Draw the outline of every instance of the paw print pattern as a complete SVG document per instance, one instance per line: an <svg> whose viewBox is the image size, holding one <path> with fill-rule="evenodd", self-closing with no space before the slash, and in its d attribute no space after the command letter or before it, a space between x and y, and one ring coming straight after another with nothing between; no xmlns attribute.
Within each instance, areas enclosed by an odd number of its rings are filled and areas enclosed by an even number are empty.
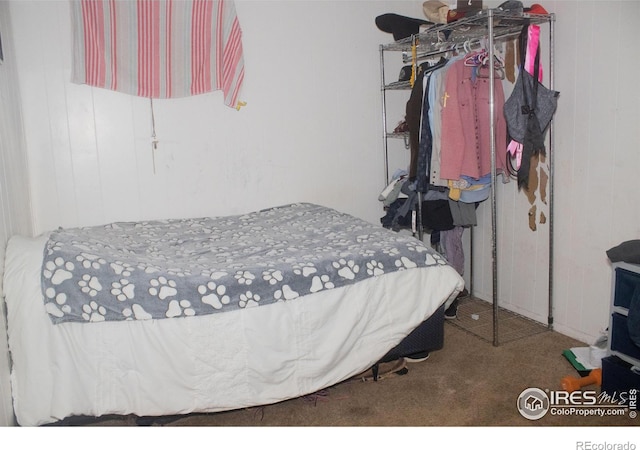
<svg viewBox="0 0 640 450"><path fill-rule="evenodd" d="M89 296L94 297L98 294L98 292L102 290L102 286L96 277L88 274L84 274L78 282L82 292L89 295Z"/></svg>
<svg viewBox="0 0 640 450"><path fill-rule="evenodd" d="M72 272L75 266L72 262L65 262L63 258L58 257L51 261L47 261L45 265L43 273L46 278L50 279L52 284L57 285L61 284L63 282L72 278Z"/></svg>
<svg viewBox="0 0 640 450"><path fill-rule="evenodd" d="M82 316L86 321L91 322L101 322L105 321L106 309L102 306L98 305L96 301L92 301L88 304L83 305L82 310Z"/></svg>
<svg viewBox="0 0 640 450"><path fill-rule="evenodd" d="M50 255L56 251L62 250L61 249L63 244L59 242L55 241L57 242L51 242L51 243L48 249L48 255Z"/></svg>
<svg viewBox="0 0 640 450"><path fill-rule="evenodd" d="M118 261L115 262L110 264L111 269L118 275L120 275L124 277L129 277L134 270L133 266L127 263L126 263Z"/></svg>
<svg viewBox="0 0 640 450"><path fill-rule="evenodd" d="M310 288L310 292L314 293L324 289L331 289L335 287L335 286L328 275L324 275L320 276L314 276L312 280L312 284Z"/></svg>
<svg viewBox="0 0 640 450"><path fill-rule="evenodd" d="M408 258L404 256L400 258L400 259L395 261L395 264L398 269L398 270L402 270L409 269L417 267L417 264Z"/></svg>
<svg viewBox="0 0 640 450"><path fill-rule="evenodd" d="M271 249L266 253L267 256L274 257L281 255L285 252L285 249L284 248L280 248L276 247Z"/></svg>
<svg viewBox="0 0 640 450"><path fill-rule="evenodd" d="M76 256L76 260L86 269L99 269L102 265L106 264L106 260L96 255L91 254L83 252Z"/></svg>
<svg viewBox="0 0 640 450"><path fill-rule="evenodd" d="M57 237L53 233L47 249L50 253L43 269L46 304L64 321L83 314L91 320L100 320L100 305L107 309L106 320L116 313L125 319L180 317L255 306L295 299L307 293L339 288L368 277L379 277L390 272L425 266L447 264L446 259L413 238L372 227L363 222L353 223L341 214L307 211L307 205L298 205L291 211L282 209L259 214L260 221L253 215L213 222L203 220L144 222L131 229L129 225L114 226L112 233L123 238L125 243L133 242L128 234L130 230L145 240L145 260L134 254L123 256L108 245L95 242L89 230L74 241L64 233ZM192 274L200 277L194 287L195 293L182 293L181 288L190 289L188 279ZM64 285L73 285L75 292L61 289ZM269 224L261 221L265 218L273 221ZM66 253L71 243L73 253ZM141 301L143 297L150 300L148 304ZM289 214L283 223L283 213ZM262 258L268 251L271 257ZM102 279L102 273L111 277Z"/></svg>
<svg viewBox="0 0 640 450"><path fill-rule="evenodd" d="M248 231L237 231L233 233L232 238L235 240L240 240L243 238L249 237L250 235Z"/></svg>
<svg viewBox="0 0 640 450"><path fill-rule="evenodd" d="M447 264L446 260L443 259L441 255L437 254L429 254L429 252L426 256L425 264L428 266L437 265L445 265Z"/></svg>
<svg viewBox="0 0 640 450"><path fill-rule="evenodd" d="M260 301L260 296L251 292L252 291L248 291L240 295L239 307L244 308L256 306L259 306L258 302Z"/></svg>
<svg viewBox="0 0 640 450"><path fill-rule="evenodd" d="M411 251L417 252L419 253L424 252L428 252L427 248L423 245L417 245L413 243L407 243L407 248Z"/></svg>
<svg viewBox="0 0 640 450"><path fill-rule="evenodd" d="M62 308L58 308L54 303L48 302L49 303L45 303L45 309L47 313L51 316L58 318L62 318L64 315L70 311L70 309L68 305L63 306ZM67 310L65 312L65 306Z"/></svg>
<svg viewBox="0 0 640 450"><path fill-rule="evenodd" d="M55 289L51 288L47 288L45 291L45 296L50 299L55 301L58 305L62 305L61 306L65 304L67 300L67 295L64 293L56 293Z"/></svg>
<svg viewBox="0 0 640 450"><path fill-rule="evenodd" d="M366 257L364 258L369 258L374 256L376 252L374 251L376 250L369 249L365 249L360 252L361 256Z"/></svg>
<svg viewBox="0 0 640 450"><path fill-rule="evenodd" d="M138 304L133 304L131 308L125 308L122 312L123 316L128 320L149 320L153 318L151 314L144 310L142 306Z"/></svg>
<svg viewBox="0 0 640 450"><path fill-rule="evenodd" d="M200 293L202 302L211 306L215 309L221 309L225 305L230 304L230 297L226 293L226 287L223 285L217 285L214 281L210 281L205 285L200 285L198 288L198 292Z"/></svg>
<svg viewBox="0 0 640 450"><path fill-rule="evenodd" d="M332 263L333 267L338 270L338 274L342 277L351 280L355 279L356 274L359 272L359 266L355 262L351 260L347 261L345 259L341 259L338 261Z"/></svg>
<svg viewBox="0 0 640 450"><path fill-rule="evenodd" d="M139 269L144 271L146 274L150 274L155 273L160 271L161 270L157 267L150 265L144 264L146 263L142 263L138 265L138 267Z"/></svg>
<svg viewBox="0 0 640 450"><path fill-rule="evenodd" d="M160 278L150 280L150 284L151 286L148 291L150 295L157 296L160 300L164 300L169 297L177 295L176 285L175 281L171 280L167 280L166 278L161 276Z"/></svg>
<svg viewBox="0 0 640 450"><path fill-rule="evenodd" d="M191 303L186 299L184 300L172 300L169 302L169 306L165 314L169 318L184 316L195 316L195 310L191 307Z"/></svg>
<svg viewBox="0 0 640 450"><path fill-rule="evenodd" d="M384 254L385 254L392 257L398 256L400 253L400 251L396 248L386 248L382 250Z"/></svg>
<svg viewBox="0 0 640 450"><path fill-rule="evenodd" d="M367 274L371 276L378 276L384 274L384 266L382 263L375 260L372 260L366 263Z"/></svg>
<svg viewBox="0 0 640 450"><path fill-rule="evenodd" d="M279 282L283 281L283 275L281 271L273 269L269 269L269 270L264 271L262 275L263 280L267 281L270 285L274 285L278 283Z"/></svg>
<svg viewBox="0 0 640 450"><path fill-rule="evenodd" d="M223 271L221 271L211 272L206 270L201 272L201 275L204 276L208 277L215 281L216 281L228 275L228 273Z"/></svg>
<svg viewBox="0 0 640 450"><path fill-rule="evenodd" d="M122 279L118 282L113 282L111 286L112 288L110 292L114 296L120 301L130 300L134 298L134 293L135 285L127 279Z"/></svg>
<svg viewBox="0 0 640 450"><path fill-rule="evenodd" d="M288 285L283 285L281 290L277 290L274 294L274 298L277 300L291 300L297 298L299 295L299 293L295 291Z"/></svg>
<svg viewBox="0 0 640 450"><path fill-rule="evenodd" d="M191 275L191 272L188 270L177 269L173 268L169 268L168 270L167 268L167 273L171 275L177 276L181 278L183 278Z"/></svg>
<svg viewBox="0 0 640 450"><path fill-rule="evenodd" d="M235 277L239 284L250 285L251 285L256 276L251 273L252 272L244 271L241 270L236 272Z"/></svg>
<svg viewBox="0 0 640 450"><path fill-rule="evenodd" d="M317 270L313 263L302 263L294 266L294 273L298 275L303 275L301 276L307 277L317 272Z"/></svg>

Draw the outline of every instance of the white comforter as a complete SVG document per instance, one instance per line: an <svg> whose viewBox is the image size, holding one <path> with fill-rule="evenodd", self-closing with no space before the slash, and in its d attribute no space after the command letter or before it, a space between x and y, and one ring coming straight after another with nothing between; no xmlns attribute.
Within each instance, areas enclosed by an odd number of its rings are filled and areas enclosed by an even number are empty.
<svg viewBox="0 0 640 450"><path fill-rule="evenodd" d="M8 338L13 363L11 377L15 414L20 425L29 426L51 423L73 415L101 416L107 414L167 415L194 412L213 412L273 403L311 393L344 380L370 367L445 302L452 299L463 288L463 280L452 267L445 265L405 270L365 280L359 283L302 297L293 301L199 317L138 321L52 324L45 310L41 289L41 263L47 236L32 238L14 236L8 243L4 284L8 316Z"/></svg>

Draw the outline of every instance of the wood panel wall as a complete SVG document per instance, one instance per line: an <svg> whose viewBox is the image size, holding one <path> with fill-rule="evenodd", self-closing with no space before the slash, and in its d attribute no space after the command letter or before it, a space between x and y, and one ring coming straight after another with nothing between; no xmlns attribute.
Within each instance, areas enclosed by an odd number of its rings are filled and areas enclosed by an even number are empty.
<svg viewBox="0 0 640 450"><path fill-rule="evenodd" d="M31 210L26 159L26 149L23 137L21 102L18 89L18 80L12 36L11 22L9 18L9 4L5 1L0 1L0 34L2 41L4 61L0 65L0 299L3 295L2 280L7 240L15 233L28 235L32 234ZM10 362L7 344L6 325L6 310L4 302L0 301L0 426L9 425L14 422L9 375L9 366Z"/></svg>
<svg viewBox="0 0 640 450"><path fill-rule="evenodd" d="M113 221L238 213L293 201L319 202L376 223L383 214L377 197L383 186L378 45L391 37L375 28L374 17L387 11L421 18L421 2L256 1L240 0L236 8L243 28L247 74L242 98L249 104L239 112L223 106L220 93L154 103L159 145L153 170L150 101L70 83L70 19L67 1L2 2L1 27L6 26L7 9L11 12L17 75L10 73L7 60L0 68L0 87L2 91L0 201L2 237L22 228L29 229L28 197L25 179L32 194L34 233L62 226L88 225ZM640 203L635 198L640 160L640 94L634 79L640 68L635 45L640 14L640 1L573 1L545 1L544 6L555 15L555 87L561 94L555 118L554 313L556 330L589 343L607 326L611 275L605 251L623 241L640 238ZM512 183L498 186L499 286L502 305L545 323L546 319L548 271L547 234L549 222L530 231L527 198ZM484 298L491 299L490 211L485 203L478 210L480 224L474 231L474 290ZM0 362L1 419L8 415L6 352ZM25 144L29 170L22 165L20 149ZM23 114L24 134L20 132L19 114Z"/></svg>

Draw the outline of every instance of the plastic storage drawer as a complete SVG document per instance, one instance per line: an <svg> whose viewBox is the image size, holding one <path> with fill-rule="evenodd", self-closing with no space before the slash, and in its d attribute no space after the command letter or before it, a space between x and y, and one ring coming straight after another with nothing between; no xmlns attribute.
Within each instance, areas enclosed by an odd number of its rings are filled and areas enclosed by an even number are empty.
<svg viewBox="0 0 640 450"><path fill-rule="evenodd" d="M615 281L614 306L617 306L629 309L631 299L636 288L640 287L640 274L620 268L616 268L615 273Z"/></svg>
<svg viewBox="0 0 640 450"><path fill-rule="evenodd" d="M633 342L629 336L629 332L627 323L628 319L626 316L615 312L612 316L612 321L611 350L623 353L637 360L640 360L640 346L638 346Z"/></svg>
<svg viewBox="0 0 640 450"><path fill-rule="evenodd" d="M615 356L610 356L602 359L602 380L601 391L613 396L615 394L620 395L621 392L629 392L632 388L640 389L640 375L631 370L632 365Z"/></svg>

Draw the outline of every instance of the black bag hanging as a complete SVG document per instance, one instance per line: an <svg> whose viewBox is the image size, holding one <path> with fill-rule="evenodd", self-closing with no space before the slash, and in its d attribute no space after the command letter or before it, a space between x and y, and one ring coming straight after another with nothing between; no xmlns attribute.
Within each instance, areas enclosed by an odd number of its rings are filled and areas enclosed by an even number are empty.
<svg viewBox="0 0 640 450"><path fill-rule="evenodd" d="M527 20L523 26L520 36L520 60L519 74L512 93L505 103L504 112L509 136L514 140L522 144L522 159L521 164L517 171L518 188L528 187L530 165L531 157L540 153L546 156L545 139L546 131L556 109L559 92L551 90L542 85L538 80L539 70L539 58L540 48L539 43L536 49L536 54L534 62L534 76L525 69L525 57L527 45L529 24Z"/></svg>

